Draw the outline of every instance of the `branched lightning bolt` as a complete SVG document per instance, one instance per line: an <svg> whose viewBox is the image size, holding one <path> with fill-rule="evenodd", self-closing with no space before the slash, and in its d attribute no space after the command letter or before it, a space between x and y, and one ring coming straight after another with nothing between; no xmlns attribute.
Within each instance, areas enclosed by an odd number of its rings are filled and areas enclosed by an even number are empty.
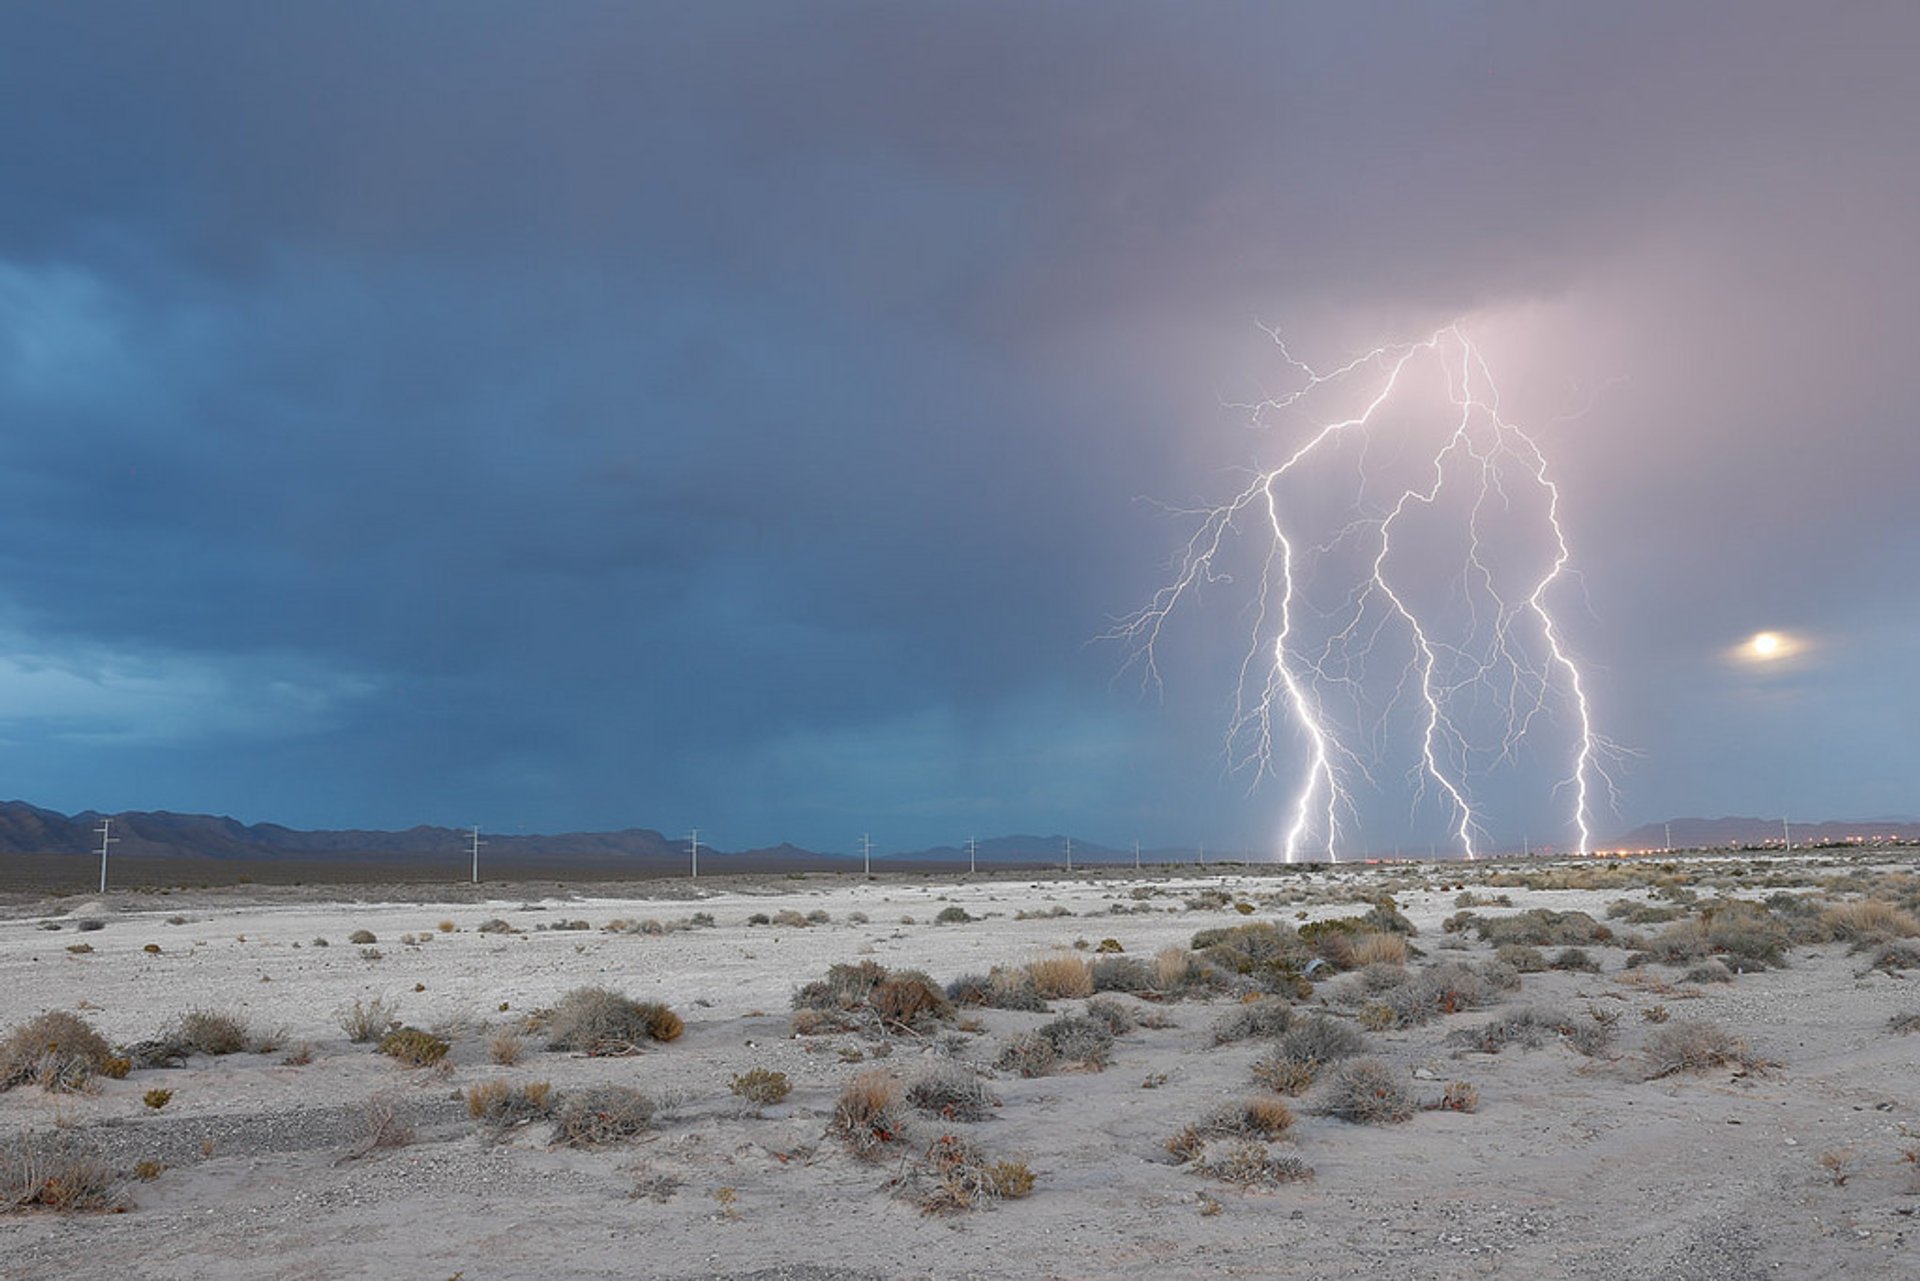
<svg viewBox="0 0 1920 1281"><path fill-rule="evenodd" d="M1277 721L1295 726L1305 751L1283 836L1284 858L1296 862L1319 834L1331 859L1358 818L1354 784L1377 784L1372 767L1386 751L1378 741L1367 754L1351 747L1328 702L1340 697L1362 707L1382 685L1387 691L1372 729L1379 736L1403 701L1417 714L1417 763L1411 770L1415 805L1433 789L1450 811L1450 833L1466 857L1476 857L1484 830L1471 790L1477 775L1515 761L1543 718L1569 721L1570 766L1553 790L1572 793L1568 826L1581 853L1591 852L1593 789L1613 786L1604 764L1616 750L1594 730L1586 685L1549 604L1554 588L1567 576L1571 555L1560 513L1561 492L1533 435L1503 418L1488 364L1457 324L1416 343L1379 347L1324 373L1294 356L1276 332L1266 331L1299 385L1247 408L1256 426L1271 428L1323 392L1359 391L1359 410L1320 422L1274 466L1260 470L1225 504L1183 513L1197 520L1170 583L1108 635L1129 645L1129 660L1149 687L1161 684L1157 651L1163 630L1184 601L1213 583L1230 582L1229 547L1251 539L1261 571L1249 605L1252 637L1240 668L1228 738L1228 764L1260 778L1275 770ZM1303 543L1284 493L1353 436L1366 439L1415 366L1432 361L1445 377L1449 426L1415 479L1386 502L1365 493L1370 477L1362 463L1359 512L1320 543ZM1464 619L1424 615L1393 565L1410 521L1438 515L1456 489L1466 492L1465 562L1451 592ZM1527 485L1543 512L1536 542L1548 564L1521 591L1503 590L1486 523L1513 508L1515 484ZM1306 599L1316 568L1345 554L1362 566L1349 590L1328 609ZM1368 669L1377 646L1396 637L1409 657L1387 681ZM1315 644L1303 636L1303 614L1321 623L1324 634Z"/></svg>

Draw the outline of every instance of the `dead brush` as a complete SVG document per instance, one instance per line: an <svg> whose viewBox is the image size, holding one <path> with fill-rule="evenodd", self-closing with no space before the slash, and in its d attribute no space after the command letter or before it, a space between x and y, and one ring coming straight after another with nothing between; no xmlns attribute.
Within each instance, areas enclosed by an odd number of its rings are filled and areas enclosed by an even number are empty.
<svg viewBox="0 0 1920 1281"><path fill-rule="evenodd" d="M791 1084L785 1073L760 1067L755 1067L731 1078L729 1088L731 1093L755 1109L782 1102L791 1091Z"/></svg>
<svg viewBox="0 0 1920 1281"><path fill-rule="evenodd" d="M946 1133L933 1140L917 1161L907 1164L892 1181L894 1194L910 1200L928 1214L950 1214L983 1207L999 1199L1016 1199L1030 1194L1035 1178L1025 1162L1003 1161L990 1163L978 1147L962 1137Z"/></svg>
<svg viewBox="0 0 1920 1281"><path fill-rule="evenodd" d="M488 1037L487 1048L489 1061L497 1065L510 1066L517 1064L524 1056L526 1043L519 1031L512 1028L504 1028L495 1031Z"/></svg>
<svg viewBox="0 0 1920 1281"><path fill-rule="evenodd" d="M1407 1121L1415 1110L1413 1100L1397 1076L1383 1063L1374 1059L1362 1058L1343 1062L1330 1072L1314 1109L1320 1113L1356 1124L1390 1124Z"/></svg>
<svg viewBox="0 0 1920 1281"><path fill-rule="evenodd" d="M1819 922L1836 937L1850 942L1856 950L1869 946L1920 935L1920 918L1894 903L1872 898L1832 905L1820 913Z"/></svg>
<svg viewBox="0 0 1920 1281"><path fill-rule="evenodd" d="M377 1041L398 1026L398 1005L381 995L357 1000L337 1012L337 1022L350 1041L357 1044Z"/></svg>
<svg viewBox="0 0 1920 1281"><path fill-rule="evenodd" d="M899 1082L889 1073L877 1070L861 1073L845 1086L838 1098L828 1128L828 1134L843 1141L854 1155L863 1159L877 1159L886 1145L900 1138L904 1125Z"/></svg>
<svg viewBox="0 0 1920 1281"><path fill-rule="evenodd" d="M0 1044L0 1092L31 1081L52 1092L74 1092L87 1088L93 1075L106 1073L114 1058L111 1047L80 1016L64 1011L54 1011L39 1016L13 1030Z"/></svg>
<svg viewBox="0 0 1920 1281"><path fill-rule="evenodd" d="M1447 1083L1439 1096L1423 1105L1426 1110L1472 1113L1477 1111L1479 1104L1479 1092L1471 1083L1455 1080Z"/></svg>
<svg viewBox="0 0 1920 1281"><path fill-rule="evenodd" d="M551 1111L551 1085L544 1081L515 1085L503 1080L495 1080L471 1085L464 1094L468 1115L490 1132L499 1133L548 1116Z"/></svg>
<svg viewBox="0 0 1920 1281"><path fill-rule="evenodd" d="M122 1182L116 1170L90 1142L70 1134L28 1131L0 1141L0 1212L46 1209L60 1212L113 1211L125 1205L120 1193Z"/></svg>
<svg viewBox="0 0 1920 1281"><path fill-rule="evenodd" d="M911 1081L906 1088L906 1101L913 1108L948 1121L973 1122L987 1119L1001 1101L978 1075L961 1065L949 1062L935 1065Z"/></svg>
<svg viewBox="0 0 1920 1281"><path fill-rule="evenodd" d="M1219 1106L1194 1127L1205 1137L1221 1136L1277 1140L1289 1133L1295 1123L1294 1111L1282 1100L1274 1097L1255 1096Z"/></svg>
<svg viewBox="0 0 1920 1281"><path fill-rule="evenodd" d="M1647 1080L1653 1080L1684 1072L1702 1072L1716 1067L1733 1066L1744 1072L1758 1070L1771 1065L1753 1054L1746 1042L1719 1025L1707 1020L1682 1020L1660 1026L1647 1037L1643 1050L1647 1065Z"/></svg>
<svg viewBox="0 0 1920 1281"><path fill-rule="evenodd" d="M377 1151L396 1149L410 1145L416 1136L415 1125L403 1111L399 1100L395 1095L383 1093L372 1096L365 1103L361 1118L361 1138L335 1164L340 1164L365 1157Z"/></svg>
<svg viewBox="0 0 1920 1281"><path fill-rule="evenodd" d="M1273 1154L1263 1143L1243 1141L1217 1153L1210 1149L1192 1164L1194 1171L1207 1177L1242 1187L1275 1187L1314 1179L1314 1170L1297 1157Z"/></svg>
<svg viewBox="0 0 1920 1281"><path fill-rule="evenodd" d="M1358 934L1352 938L1350 945L1350 968L1358 968L1378 964L1399 966L1407 964L1410 948L1405 937L1399 934L1374 932Z"/></svg>
<svg viewBox="0 0 1920 1281"><path fill-rule="evenodd" d="M646 1044L675 1042L685 1030L682 1018L660 1002L634 1000L607 988L588 986L568 991L547 1017L546 1028L549 1050L572 1051L593 1057L637 1054Z"/></svg>
<svg viewBox="0 0 1920 1281"><path fill-rule="evenodd" d="M553 1110L555 1125L552 1138L556 1145L582 1148L600 1146L636 1137L650 1128L655 1112L654 1102L639 1090L615 1085L601 1085L568 1092Z"/></svg>

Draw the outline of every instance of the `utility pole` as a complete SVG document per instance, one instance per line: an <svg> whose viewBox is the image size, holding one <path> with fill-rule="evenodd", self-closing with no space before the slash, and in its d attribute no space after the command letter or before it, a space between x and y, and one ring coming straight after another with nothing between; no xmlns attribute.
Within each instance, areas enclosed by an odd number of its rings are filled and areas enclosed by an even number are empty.
<svg viewBox="0 0 1920 1281"><path fill-rule="evenodd" d="M1140 843L1137 839L1134 843L1134 864L1137 873L1141 867L1141 850Z"/></svg>
<svg viewBox="0 0 1920 1281"><path fill-rule="evenodd" d="M100 892L104 894L107 888L108 860L108 851L110 844L120 839L110 835L111 817L103 817L98 833L101 839L100 854L101 863L100 876Z"/></svg>
<svg viewBox="0 0 1920 1281"><path fill-rule="evenodd" d="M1529 858L1531 857L1530 834L1523 832L1523 842L1524 856Z"/></svg>
<svg viewBox="0 0 1920 1281"><path fill-rule="evenodd" d="M691 878L697 879L698 869L699 830L693 827L690 831Z"/></svg>
<svg viewBox="0 0 1920 1281"><path fill-rule="evenodd" d="M1205 867L1205 848L1203 843L1198 846L1197 853L1197 861L1200 866Z"/></svg>
<svg viewBox="0 0 1920 1281"><path fill-rule="evenodd" d="M977 862L976 839L970 835L968 842L969 866L970 875L977 872Z"/></svg>
<svg viewBox="0 0 1920 1281"><path fill-rule="evenodd" d="M1671 832L1671 821L1664 823L1665 835L1665 839L1664 852L1671 853L1673 848Z"/></svg>
<svg viewBox="0 0 1920 1281"><path fill-rule="evenodd" d="M1786 851L1791 852L1791 838L1789 822L1787 818L1783 816L1782 822L1783 834L1783 843Z"/></svg>
<svg viewBox="0 0 1920 1281"><path fill-rule="evenodd" d="M478 884L478 872L479 850L486 842L482 841L479 834L480 830L479 825L474 825L471 830L471 883Z"/></svg>
<svg viewBox="0 0 1920 1281"><path fill-rule="evenodd" d="M1065 865L1066 871L1070 873L1072 870L1072 840L1070 836L1065 838Z"/></svg>
<svg viewBox="0 0 1920 1281"><path fill-rule="evenodd" d="M870 834L863 834L862 841L864 864L864 874L871 878L871 844Z"/></svg>

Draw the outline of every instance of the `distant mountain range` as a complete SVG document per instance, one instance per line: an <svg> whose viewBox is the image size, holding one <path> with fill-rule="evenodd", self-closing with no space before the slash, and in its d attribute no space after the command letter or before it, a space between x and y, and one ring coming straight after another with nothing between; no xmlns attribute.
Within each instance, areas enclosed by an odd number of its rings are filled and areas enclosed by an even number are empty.
<svg viewBox="0 0 1920 1281"><path fill-rule="evenodd" d="M300 830L269 823L247 825L229 817L160 811L113 814L113 857L303 862L309 864L356 860L386 864L462 863L468 856L470 831L425 825L401 830ZM666 872L689 864L688 842L650 829L630 828L617 831L522 835L483 832L482 865L532 870L545 865ZM87 855L98 851L101 812L87 811L71 816L20 801L0 802L0 855ZM1611 849L1662 849L1669 843L1680 849L1777 844L1783 835L1778 819L1730 817L1716 819L1676 818L1669 824L1646 824L1603 845ZM701 845L702 869L717 872L860 867L862 856L812 851L789 844L735 852ZM1792 824L1794 844L1876 840L1920 842L1920 822L1903 818ZM1065 862L1067 837L1015 835L979 840L974 856L981 865L1052 866ZM876 864L965 867L970 856L964 847L948 845L873 855ZM1127 864L1135 853L1075 839L1071 851L1075 864ZM1143 863L1197 862L1194 849L1142 850Z"/></svg>

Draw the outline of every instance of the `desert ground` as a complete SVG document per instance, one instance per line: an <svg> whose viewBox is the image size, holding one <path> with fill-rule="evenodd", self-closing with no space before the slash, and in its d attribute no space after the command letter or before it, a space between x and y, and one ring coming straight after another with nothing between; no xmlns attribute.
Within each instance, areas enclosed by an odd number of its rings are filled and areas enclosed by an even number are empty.
<svg viewBox="0 0 1920 1281"><path fill-rule="evenodd" d="M1039 1277L1775 1278L1920 1276L1920 1035L1920 927L1913 851L1584 861L868 878L816 875L562 887L263 887L13 898L0 906L0 1135L0 1278ZM79 1065L29 1027L49 1013L78 1016L111 1052ZM646 1031L583 1040L575 1014L643 1011Z"/></svg>

